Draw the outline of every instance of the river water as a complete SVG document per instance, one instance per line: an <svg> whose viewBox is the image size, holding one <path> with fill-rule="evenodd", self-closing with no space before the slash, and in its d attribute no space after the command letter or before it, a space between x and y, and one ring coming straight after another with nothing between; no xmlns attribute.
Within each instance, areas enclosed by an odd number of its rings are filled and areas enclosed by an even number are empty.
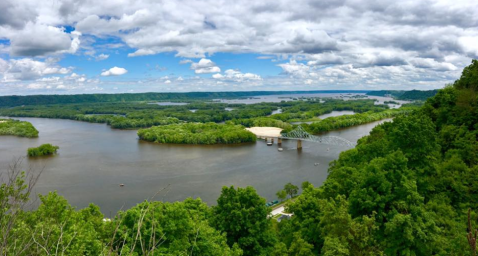
<svg viewBox="0 0 478 256"><path fill-rule="evenodd" d="M254 186L260 195L270 201L276 199L275 193L289 182L299 185L306 180L317 186L322 184L327 176L328 163L338 158L340 152L348 148L340 146L303 142L303 151L297 152L295 141L284 141L282 146L285 151L279 152L276 145L268 146L262 140L256 143L230 146L218 145L212 146L165 145L139 141L135 130L115 130L104 124L97 124L68 120L32 118L18 118L32 123L40 132L39 138L31 139L12 136L0 136L0 172L4 171L14 158L25 156L27 148L49 143L61 147L57 156L34 159L24 158L25 168L31 166L37 169L45 168L36 186L35 192L43 194L55 190L77 208L86 207L90 202L100 206L103 213L110 217L121 208L126 209L160 192L154 199L169 201L183 200L188 197L199 197L210 204L215 204L222 186ZM367 134L378 122L371 123L328 133L354 141ZM126 185L120 187L121 182Z"/></svg>

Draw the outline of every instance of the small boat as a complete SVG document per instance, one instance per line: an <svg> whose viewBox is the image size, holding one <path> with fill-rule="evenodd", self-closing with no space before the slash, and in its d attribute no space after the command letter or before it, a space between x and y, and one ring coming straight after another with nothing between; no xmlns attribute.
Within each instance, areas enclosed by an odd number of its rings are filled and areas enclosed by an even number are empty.
<svg viewBox="0 0 478 256"><path fill-rule="evenodd" d="M119 184L120 187L124 187L124 184L120 183L122 184Z"/></svg>
<svg viewBox="0 0 478 256"><path fill-rule="evenodd" d="M283 151L283 148L278 148L278 151L281 152Z"/></svg>
<svg viewBox="0 0 478 256"><path fill-rule="evenodd" d="M318 166L320 164L318 163L314 163L314 166Z"/></svg>
<svg viewBox="0 0 478 256"><path fill-rule="evenodd" d="M272 146L274 144L271 142L267 142L267 146Z"/></svg>

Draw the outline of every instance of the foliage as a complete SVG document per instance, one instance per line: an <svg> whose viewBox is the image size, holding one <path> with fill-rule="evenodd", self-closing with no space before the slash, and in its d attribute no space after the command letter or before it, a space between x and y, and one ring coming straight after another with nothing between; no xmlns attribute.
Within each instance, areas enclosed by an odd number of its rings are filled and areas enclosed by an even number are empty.
<svg viewBox="0 0 478 256"><path fill-rule="evenodd" d="M397 99L402 100L421 100L423 101L436 95L438 91L439 90L432 90L424 91L416 90L413 90L409 91L405 91L404 93L397 97Z"/></svg>
<svg viewBox="0 0 478 256"><path fill-rule="evenodd" d="M438 91L439 90L428 90L424 91L418 90L405 91L395 90L382 90L378 91L371 91L366 93L366 95L373 96L390 96L396 99L401 100L425 100L429 98L434 96Z"/></svg>
<svg viewBox="0 0 478 256"><path fill-rule="evenodd" d="M302 238L314 247L314 252L324 255L469 255L466 227L466 213L469 208L476 209L477 199L478 155L477 134L478 123L477 114L477 98L473 88L473 81L478 81L478 73L473 71L476 65L475 60L472 65L465 70L463 76L452 86L448 86L429 99L421 109L395 118L393 122L388 122L374 128L369 135L359 140L356 148L341 153L340 158L331 164L328 178L319 189L308 185L299 197L288 206L288 211L295 213L289 224L278 225L289 233L300 232ZM280 239L286 244L290 243L290 238L279 229ZM476 215L471 220L476 220Z"/></svg>
<svg viewBox="0 0 478 256"><path fill-rule="evenodd" d="M299 121L319 121L318 116L335 111L347 110L359 113L376 113L388 110L388 105L375 105L373 100L367 99L348 100L336 99L327 99L325 102L316 98L304 98L299 100L276 103L236 104L213 103L197 100L193 101L186 105L174 106L151 104L144 102L127 102L117 103L113 102L99 103L85 103L67 104L26 106L10 108L0 108L0 115L20 117L34 117L68 119L96 123L105 123L116 129L134 129L162 125L175 124L185 122L214 122L218 123L230 121L235 124L241 124L247 127L258 126L272 126L287 129L292 128L288 122ZM282 113L271 115L278 108L282 108Z"/></svg>
<svg viewBox="0 0 478 256"><path fill-rule="evenodd" d="M227 243L232 247L236 242L243 251L245 255L267 255L267 250L270 250L275 240L271 232L271 228L270 223L267 217L270 212L269 208L265 205L266 201L256 193L255 189L251 187L234 189L236 188L232 187L223 187L222 192L217 201L217 206L213 207L212 225L220 231L226 233Z"/></svg>
<svg viewBox="0 0 478 256"><path fill-rule="evenodd" d="M288 194L287 193L285 190L281 190L277 192L276 195L278 199L282 201L286 199Z"/></svg>
<svg viewBox="0 0 478 256"><path fill-rule="evenodd" d="M271 118L263 117L258 117L260 118L242 119L234 119L230 122L234 124L239 124L244 126L247 127L276 127L285 129L289 129L293 126L292 125L286 122L279 120Z"/></svg>
<svg viewBox="0 0 478 256"><path fill-rule="evenodd" d="M251 142L256 142L256 136L252 133L246 130L240 125L224 125L212 123L207 123L203 124L199 123L186 123L188 124L183 124L159 126L139 130L138 135L140 139L153 142L160 143L191 144L229 144Z"/></svg>
<svg viewBox="0 0 478 256"><path fill-rule="evenodd" d="M34 148L28 148L27 155L30 157L36 157L40 156L53 155L57 153L57 151L59 148L58 146L54 146L51 144L42 144L41 146Z"/></svg>
<svg viewBox="0 0 478 256"><path fill-rule="evenodd" d="M289 182L290 183L287 183L284 187L284 191L287 192L285 193L291 197L289 198L295 197L293 196L297 195L299 189L298 186L294 185L293 184Z"/></svg>
<svg viewBox="0 0 478 256"><path fill-rule="evenodd" d="M199 199L186 199L185 201L172 203L154 202L144 202L124 212L120 212L118 216L110 223L110 226L116 226L116 232L113 247L117 251L126 251L137 253L137 255L210 255L242 255L241 250L233 246L229 247L227 244L226 236L215 229L211 227L207 219L210 215L209 209L206 204Z"/></svg>
<svg viewBox="0 0 478 256"><path fill-rule="evenodd" d="M464 68L464 69L460 78L460 79L456 80L454 84L454 87L459 90L470 89L474 91L478 91L478 60L472 60L472 64Z"/></svg>
<svg viewBox="0 0 478 256"><path fill-rule="evenodd" d="M10 119L0 119L0 135L13 135L21 137L26 137L31 138L38 137L38 130L30 123L25 121L21 121Z"/></svg>
<svg viewBox="0 0 478 256"><path fill-rule="evenodd" d="M361 113L352 115L346 115L333 117L329 117L323 120L309 124L301 124L301 126L309 132L316 134L339 129L363 124L384 119L398 116L409 113L413 110L409 109L393 109L395 110L390 110L374 113L369 112L365 113Z"/></svg>

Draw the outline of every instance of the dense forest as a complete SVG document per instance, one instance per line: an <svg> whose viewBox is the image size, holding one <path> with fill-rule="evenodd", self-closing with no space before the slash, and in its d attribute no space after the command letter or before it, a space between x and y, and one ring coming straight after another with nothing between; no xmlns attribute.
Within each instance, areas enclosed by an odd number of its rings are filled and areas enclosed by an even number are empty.
<svg viewBox="0 0 478 256"><path fill-rule="evenodd" d="M233 98L270 95L296 94L313 93L365 93L369 91L351 90L330 90L322 91L256 91L234 92L199 92L177 93L146 93L112 94L89 94L67 95L47 95L11 96L0 96L0 107L9 107L27 105L67 104L74 103L88 103L111 102L151 101L179 101L200 99L202 100L206 99Z"/></svg>
<svg viewBox="0 0 478 256"><path fill-rule="evenodd" d="M339 159L331 163L328 177L322 186L316 188L306 181L302 185L302 193L287 204L286 210L294 214L290 220L284 219L280 222L268 217L271 210L253 188L224 187L216 205L209 207L199 199L187 199L182 202L145 201L130 209L121 211L111 220L105 219L98 206L92 205L78 211L55 192L40 196L41 203L37 210L23 211L37 177L31 173L22 174L18 162L12 165L0 188L0 245L0 255L48 255L53 254L78 255L328 255L474 255L473 231L478 225L478 203L478 60L464 70L460 79L441 90L418 110L396 117L393 122L387 122L374 128L369 135L360 139L356 148L341 153ZM215 124L196 124L196 128Z"/></svg>
<svg viewBox="0 0 478 256"><path fill-rule="evenodd" d="M31 157L45 156L52 155L56 154L59 147L51 144L43 144L38 147L28 148L27 153L28 156Z"/></svg>
<svg viewBox="0 0 478 256"><path fill-rule="evenodd" d="M380 112L388 111L389 106L380 104L375 104L375 100L367 99L346 100L327 98L322 100L315 98L306 98L301 100L291 101L285 101L278 103L234 104L196 102L181 106L168 106L136 102L122 103L66 104L16 107L12 108L0 108L0 115L15 117L34 117L67 119L97 123L106 123L113 128L122 129L130 129L145 128L153 126L175 124L185 122L212 122L219 123L229 121L236 124L241 124L247 127L254 126L274 126L282 128L291 128L290 122L301 121L321 121L317 116L335 111L347 110L362 113L374 114ZM280 107L281 113L272 114Z"/></svg>
<svg viewBox="0 0 478 256"><path fill-rule="evenodd" d="M376 121L388 118L392 118L394 117L412 112L412 109L408 108L403 108L399 109L396 109L379 112L370 112L360 113L352 115L347 115L332 117L327 118L323 120L309 124L305 123L300 125L310 133L317 134L325 132L353 126L359 125Z"/></svg>
<svg viewBox="0 0 478 256"><path fill-rule="evenodd" d="M430 90L426 91L416 90L407 91L393 90L383 90L379 91L371 91L366 93L366 95L373 96L390 96L396 99L401 100L425 100L437 94L438 90Z"/></svg>
<svg viewBox="0 0 478 256"><path fill-rule="evenodd" d="M25 121L21 121L10 119L0 119L0 135L13 135L21 137L26 137L31 138L38 137L38 130L30 123Z"/></svg>
<svg viewBox="0 0 478 256"><path fill-rule="evenodd" d="M139 130L138 135L140 139L153 142L160 143L189 144L233 144L251 142L256 142L256 136L252 133L244 129L243 125L238 125L224 124L224 125L213 123L185 123L183 124L178 124L158 126Z"/></svg>

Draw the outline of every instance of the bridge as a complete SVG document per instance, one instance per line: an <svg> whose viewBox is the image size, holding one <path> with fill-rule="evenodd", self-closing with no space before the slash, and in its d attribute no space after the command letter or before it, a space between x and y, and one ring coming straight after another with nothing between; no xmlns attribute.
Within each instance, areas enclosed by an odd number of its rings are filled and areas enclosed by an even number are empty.
<svg viewBox="0 0 478 256"><path fill-rule="evenodd" d="M330 145L336 145L350 147L355 147L356 143L352 142L341 137L335 136L317 136L309 134L300 124L297 128L287 133L281 133L280 139L297 140L297 150L303 147L301 141L308 141L312 142L325 144Z"/></svg>
<svg viewBox="0 0 478 256"><path fill-rule="evenodd" d="M283 139L290 140L297 140L297 148L298 150L302 149L302 141L308 141L316 143L320 143L328 145L336 145L348 147L352 148L356 146L356 143L352 142L341 137L335 136L317 136L309 134L300 124L297 128L287 133L281 133L281 128L269 127L258 127L248 128L246 129L254 133L257 137L262 138L266 140L266 142L270 140L272 144L275 138L277 138L279 146L281 145Z"/></svg>

